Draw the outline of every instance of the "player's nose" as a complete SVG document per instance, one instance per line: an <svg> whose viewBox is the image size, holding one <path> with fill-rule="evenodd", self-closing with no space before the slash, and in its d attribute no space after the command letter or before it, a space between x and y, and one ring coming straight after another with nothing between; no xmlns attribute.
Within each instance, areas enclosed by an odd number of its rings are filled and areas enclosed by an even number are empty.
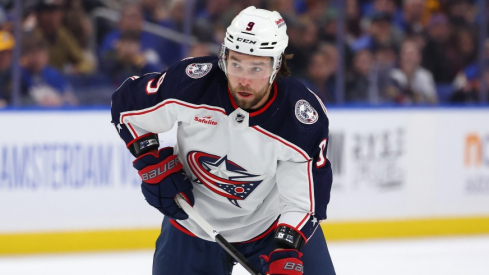
<svg viewBox="0 0 489 275"><path fill-rule="evenodd" d="M240 77L238 80L238 83L242 86L246 86L244 87L250 86L251 82L251 79L249 78L244 77Z"/></svg>

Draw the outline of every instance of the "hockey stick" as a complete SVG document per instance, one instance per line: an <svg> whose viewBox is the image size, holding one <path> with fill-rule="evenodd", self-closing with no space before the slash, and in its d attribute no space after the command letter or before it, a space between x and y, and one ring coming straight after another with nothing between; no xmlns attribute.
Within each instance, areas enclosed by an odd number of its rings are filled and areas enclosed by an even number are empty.
<svg viewBox="0 0 489 275"><path fill-rule="evenodd" d="M180 194L176 198L177 204L187 213L190 218L194 221L211 237L230 255L244 267L250 274L255 275L262 275L258 272L255 269L241 253L234 247L211 226Z"/></svg>

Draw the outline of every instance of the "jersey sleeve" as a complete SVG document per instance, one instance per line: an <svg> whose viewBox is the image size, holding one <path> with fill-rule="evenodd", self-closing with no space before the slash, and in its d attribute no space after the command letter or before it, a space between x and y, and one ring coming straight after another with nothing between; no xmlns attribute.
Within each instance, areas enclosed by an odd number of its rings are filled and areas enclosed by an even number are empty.
<svg viewBox="0 0 489 275"><path fill-rule="evenodd" d="M282 207L279 225L283 225L294 229L301 234L306 242L312 235L319 225L319 222L326 219L326 209L330 199L330 194L332 183L332 171L330 161L326 158L328 141L329 128L329 123L324 106L319 102L322 113L318 122L318 127L309 140L309 146L301 151L301 157L284 161L279 161L277 169L277 184Z"/></svg>
<svg viewBox="0 0 489 275"><path fill-rule="evenodd" d="M171 129L177 120L176 114L172 108L172 104L165 104L171 97L172 86L165 83L166 72L147 74L141 77L134 76L127 79L123 83L112 96L111 110L112 122L121 137L128 147L133 142L148 135L165 132Z"/></svg>

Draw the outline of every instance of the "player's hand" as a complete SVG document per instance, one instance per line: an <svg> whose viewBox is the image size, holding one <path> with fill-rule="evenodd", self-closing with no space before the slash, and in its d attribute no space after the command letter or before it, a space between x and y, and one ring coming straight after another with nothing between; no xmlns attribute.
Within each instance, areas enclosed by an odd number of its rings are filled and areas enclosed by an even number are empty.
<svg viewBox="0 0 489 275"><path fill-rule="evenodd" d="M278 275L276 274L285 275L303 275L303 262L299 259L302 257L302 253L297 250L293 249L278 249L280 250L275 250L268 256L262 255L260 259L263 267L263 274L270 275Z"/></svg>
<svg viewBox="0 0 489 275"><path fill-rule="evenodd" d="M188 216L177 204L174 199L177 194L181 193L190 204L194 205L194 197L192 192L193 186L189 179L185 175L182 169L182 165L179 161L176 155L173 155L173 148L168 147L159 150L158 152L153 152L147 153L139 157L133 162L133 166L138 170L142 180L142 192L148 203L156 208L166 216L172 219L186 220Z"/></svg>

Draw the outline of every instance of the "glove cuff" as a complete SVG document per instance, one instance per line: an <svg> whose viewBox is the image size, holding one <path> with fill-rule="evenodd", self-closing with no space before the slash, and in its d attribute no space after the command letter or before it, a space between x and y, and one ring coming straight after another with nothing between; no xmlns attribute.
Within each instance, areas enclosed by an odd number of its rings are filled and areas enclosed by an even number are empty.
<svg viewBox="0 0 489 275"><path fill-rule="evenodd" d="M299 259L302 257L302 253L294 249L281 249L272 251L269 256L261 255L261 260L264 267L264 274L276 274L299 275L303 275L303 262Z"/></svg>
<svg viewBox="0 0 489 275"><path fill-rule="evenodd" d="M297 258L287 258L283 259L277 260L271 263L269 267L269 272L265 273L268 274L282 274L283 271L284 272L288 272L285 274L290 275L303 275L303 262ZM277 272L281 272L281 273L275 273Z"/></svg>

